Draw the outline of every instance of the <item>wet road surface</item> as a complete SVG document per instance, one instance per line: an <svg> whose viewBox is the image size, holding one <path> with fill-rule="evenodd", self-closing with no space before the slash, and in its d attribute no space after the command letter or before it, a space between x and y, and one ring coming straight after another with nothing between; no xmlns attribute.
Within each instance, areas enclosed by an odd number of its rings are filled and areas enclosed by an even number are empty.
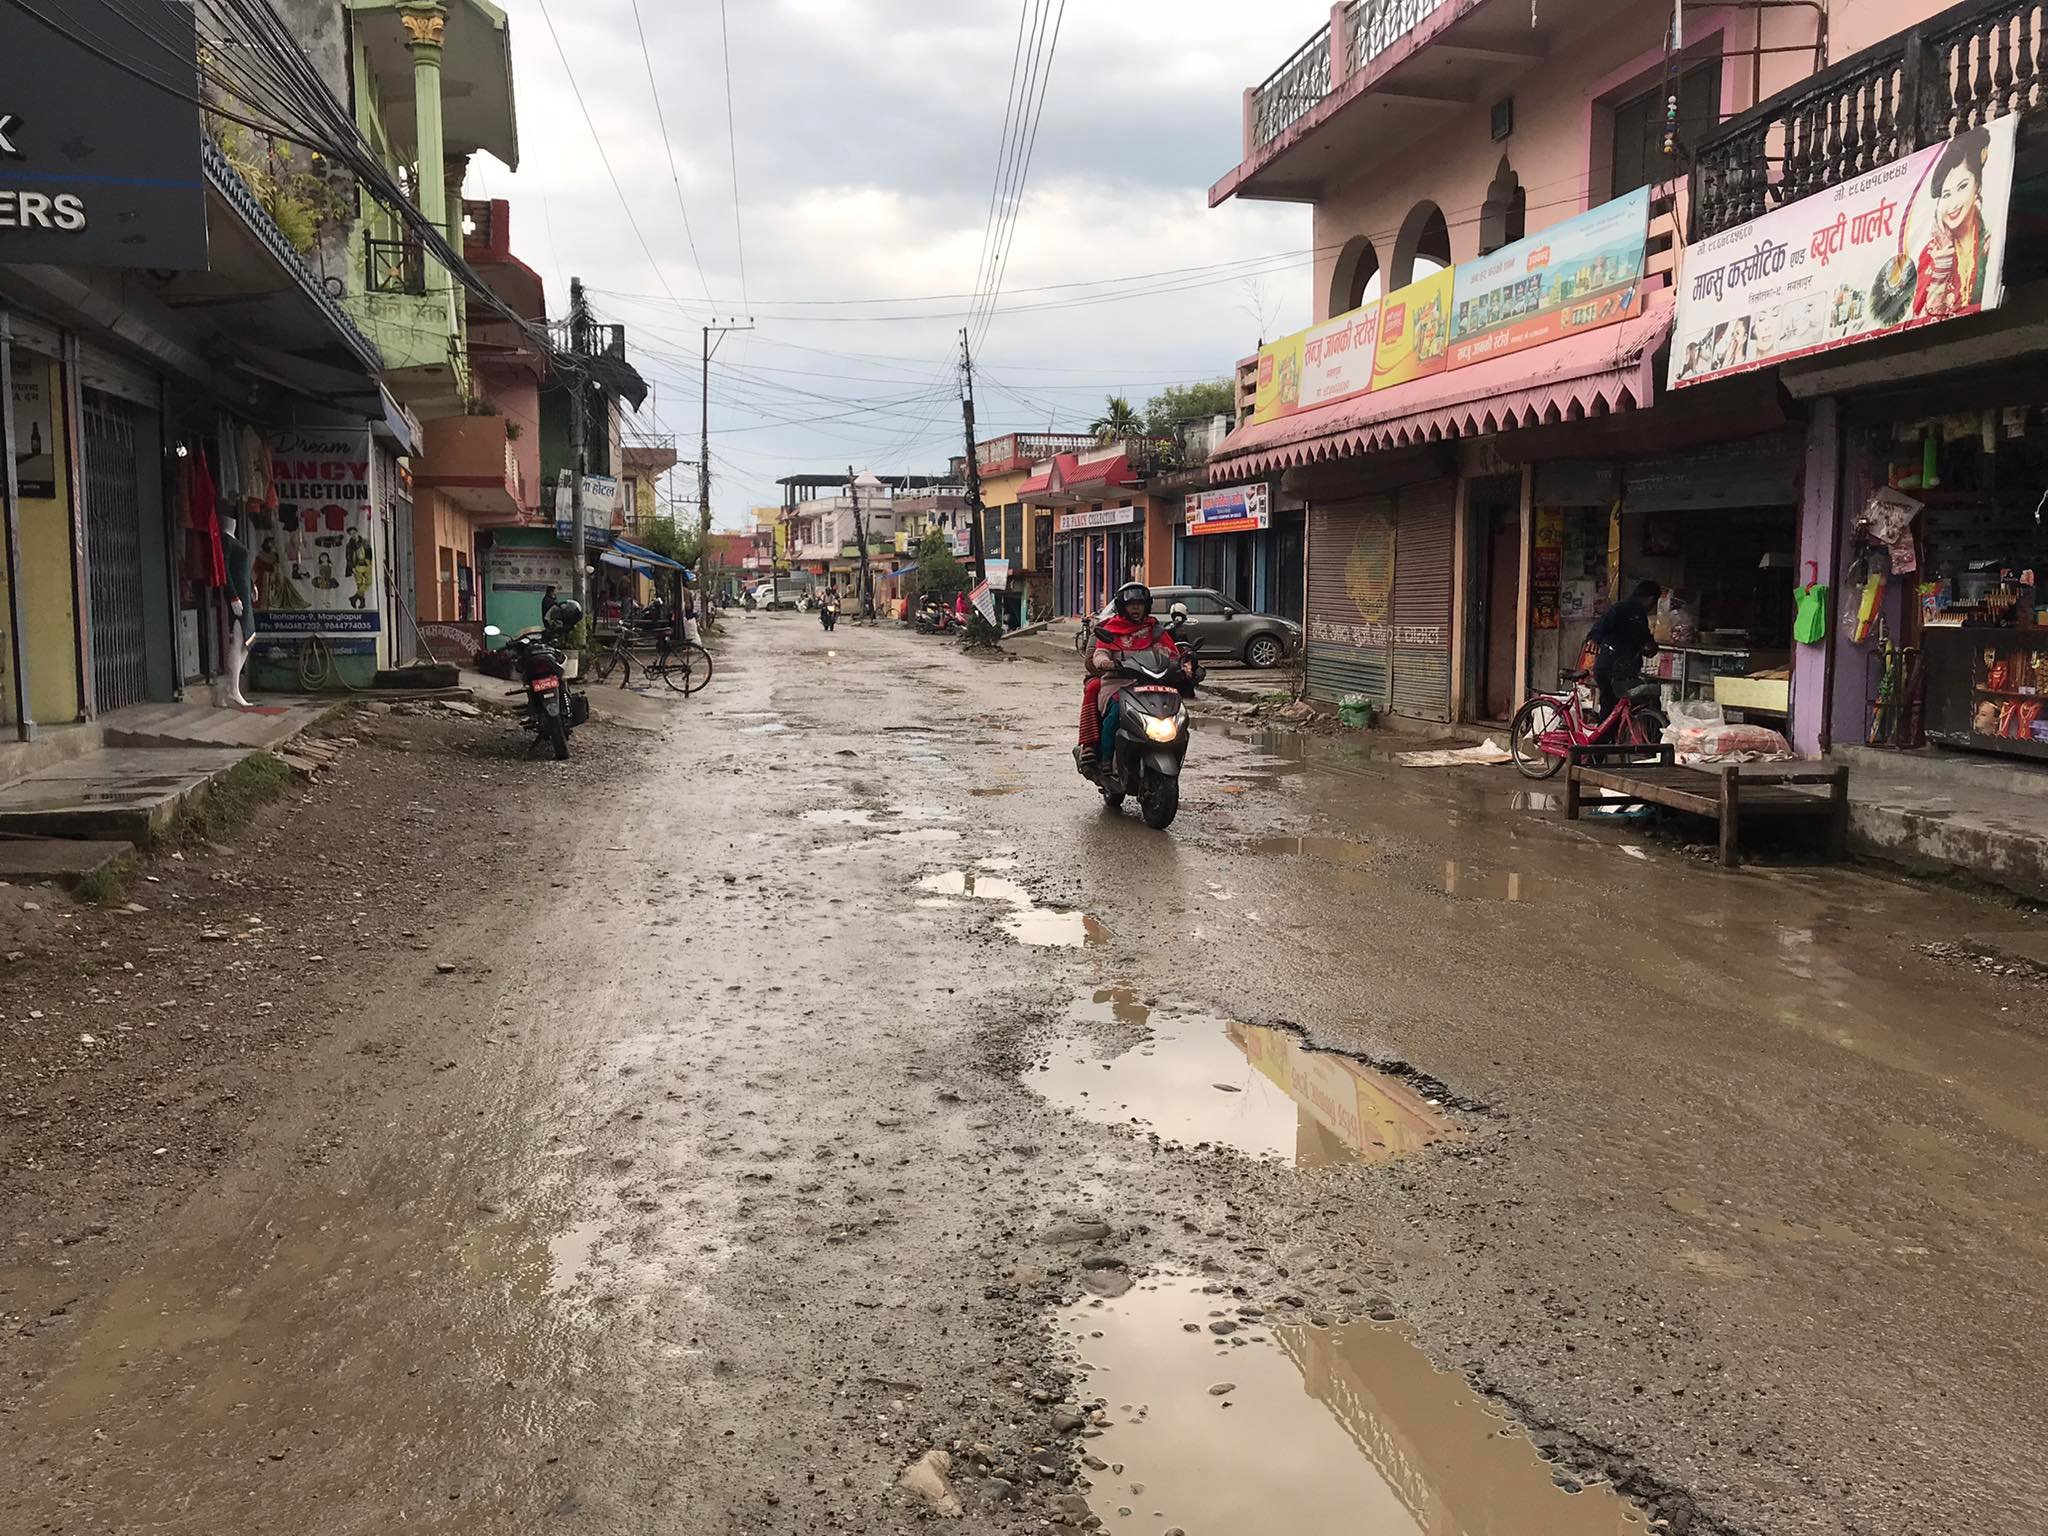
<svg viewBox="0 0 2048 1536"><path fill-rule="evenodd" d="M451 914L433 954L393 956L279 1087L245 1143L109 1289L77 1300L71 1337L7 1425L0 1529L145 1532L695 1532L919 1529L928 1510L898 1473L940 1448L969 1530L1499 1532L2036 1532L2048 1525L2041 1473L2047 1039L2039 985L1922 953L2017 915L1859 870L1710 868L1624 827L1569 827L1504 769L1402 770L1341 742L1204 728L1171 832L1099 811L1068 760L1075 679L1043 662L969 659L941 641L760 615L734 625L712 691L674 706L669 733L535 835L529 874ZM45 1283L47 1255L14 1251L0 1280L16 1295Z"/></svg>

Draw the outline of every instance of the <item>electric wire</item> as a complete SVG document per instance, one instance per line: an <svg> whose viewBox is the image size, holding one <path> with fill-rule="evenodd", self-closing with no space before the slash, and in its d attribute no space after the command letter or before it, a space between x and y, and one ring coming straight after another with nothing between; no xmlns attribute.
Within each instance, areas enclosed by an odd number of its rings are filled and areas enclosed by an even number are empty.
<svg viewBox="0 0 2048 1536"><path fill-rule="evenodd" d="M706 274L697 249L675 159L673 144L666 127L665 116L637 0L631 0L636 30L656 114L657 124L692 260L705 293L707 305L714 303Z"/></svg>

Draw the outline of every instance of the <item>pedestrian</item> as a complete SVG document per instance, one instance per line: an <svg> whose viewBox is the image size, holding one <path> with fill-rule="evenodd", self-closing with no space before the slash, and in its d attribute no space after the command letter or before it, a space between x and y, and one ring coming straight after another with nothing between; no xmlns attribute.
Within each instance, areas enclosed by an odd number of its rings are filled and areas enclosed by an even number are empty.
<svg viewBox="0 0 2048 1536"><path fill-rule="evenodd" d="M1659 581L1645 579L1637 583L1628 597L1612 605L1596 620L1587 641L1596 650L1592 673L1599 691L1602 722L1612 716L1622 693L1640 677L1643 660L1658 651L1649 622L1663 591Z"/></svg>

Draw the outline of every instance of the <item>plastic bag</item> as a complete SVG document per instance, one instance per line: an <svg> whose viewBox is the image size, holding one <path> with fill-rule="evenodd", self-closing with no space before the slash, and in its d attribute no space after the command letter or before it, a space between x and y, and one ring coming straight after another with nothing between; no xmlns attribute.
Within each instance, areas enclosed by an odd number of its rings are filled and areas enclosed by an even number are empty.
<svg viewBox="0 0 2048 1536"><path fill-rule="evenodd" d="M1676 760L1689 766L1780 760L1795 756L1787 739L1779 732L1759 725L1722 722L1684 725L1673 724L1665 733L1664 742L1673 747Z"/></svg>
<svg viewBox="0 0 2048 1536"><path fill-rule="evenodd" d="M1795 589L1795 601L1796 609L1793 636L1797 643L1810 645L1824 643L1828 630L1827 606L1829 598L1829 587L1815 582Z"/></svg>

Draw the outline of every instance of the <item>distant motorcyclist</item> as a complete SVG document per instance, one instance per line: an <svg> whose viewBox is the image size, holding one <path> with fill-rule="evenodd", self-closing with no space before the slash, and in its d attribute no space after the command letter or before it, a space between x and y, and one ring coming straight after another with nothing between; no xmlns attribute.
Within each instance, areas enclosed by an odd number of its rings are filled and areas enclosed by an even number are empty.
<svg viewBox="0 0 2048 1536"><path fill-rule="evenodd" d="M1080 718L1077 764L1084 776L1092 776L1103 724L1101 696L1106 674L1116 668L1121 652L1164 648L1192 667L1191 656L1178 645L1168 627L1154 618L1152 593L1145 584L1133 581L1117 589L1112 614L1096 627L1085 652L1087 676Z"/></svg>

